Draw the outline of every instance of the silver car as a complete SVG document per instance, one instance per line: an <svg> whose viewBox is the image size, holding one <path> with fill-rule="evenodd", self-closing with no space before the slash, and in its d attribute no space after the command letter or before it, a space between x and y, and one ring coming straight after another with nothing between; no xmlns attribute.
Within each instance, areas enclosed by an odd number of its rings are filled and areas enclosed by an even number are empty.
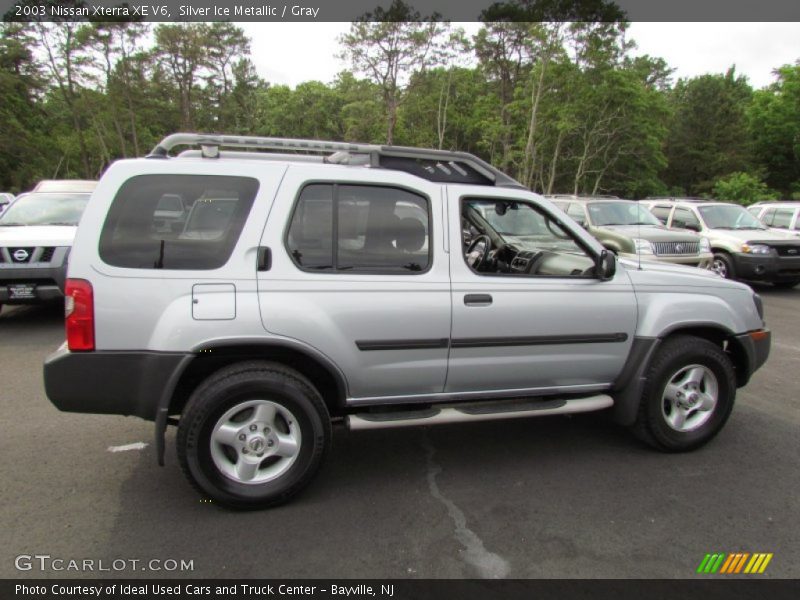
<svg viewBox="0 0 800 600"><path fill-rule="evenodd" d="M71 254L66 291L66 343L45 361L45 391L55 406L64 411L138 416L154 422L159 460L163 463L165 428L177 425L177 450L182 469L201 495L227 507L246 508L270 506L288 500L310 482L330 447L334 423L355 430L530 417L605 410L654 448L670 452L695 449L716 436L732 412L736 392L767 359L771 342L760 299L748 286L699 269L618 259L556 206L473 155L455 152L308 140L176 134L161 141L148 158L115 162L103 176L84 213ZM179 195L189 214L183 227L164 227L157 213L164 197ZM175 157L171 151L182 145L190 148Z"/></svg>

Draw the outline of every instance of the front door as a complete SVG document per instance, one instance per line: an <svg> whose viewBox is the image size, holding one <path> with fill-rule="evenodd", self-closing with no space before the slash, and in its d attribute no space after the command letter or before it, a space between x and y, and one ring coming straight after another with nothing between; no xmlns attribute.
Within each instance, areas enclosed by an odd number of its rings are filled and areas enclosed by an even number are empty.
<svg viewBox="0 0 800 600"><path fill-rule="evenodd" d="M456 393L518 390L522 393L590 392L608 388L620 372L630 350L637 317L636 300L627 274L620 266L612 280L603 281L593 275L592 247L580 233L560 227L555 217L539 204L540 198L530 193L493 189L477 195L473 189L454 187L448 188L449 199L453 320L446 392Z"/></svg>

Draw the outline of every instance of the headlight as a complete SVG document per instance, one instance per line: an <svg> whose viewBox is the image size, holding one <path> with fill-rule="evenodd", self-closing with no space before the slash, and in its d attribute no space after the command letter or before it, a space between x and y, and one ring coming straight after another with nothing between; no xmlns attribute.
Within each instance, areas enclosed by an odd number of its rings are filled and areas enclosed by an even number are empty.
<svg viewBox="0 0 800 600"><path fill-rule="evenodd" d="M637 238L633 238L632 240L635 248L635 252L639 254L653 254L652 244L648 240Z"/></svg>
<svg viewBox="0 0 800 600"><path fill-rule="evenodd" d="M710 242L709 242L708 238L704 237L700 239L699 246L699 251L702 252L710 252L711 250Z"/></svg>
<svg viewBox="0 0 800 600"><path fill-rule="evenodd" d="M748 244L746 243L742 245L742 252L757 255L766 255L770 253L770 247L766 245L760 244Z"/></svg>

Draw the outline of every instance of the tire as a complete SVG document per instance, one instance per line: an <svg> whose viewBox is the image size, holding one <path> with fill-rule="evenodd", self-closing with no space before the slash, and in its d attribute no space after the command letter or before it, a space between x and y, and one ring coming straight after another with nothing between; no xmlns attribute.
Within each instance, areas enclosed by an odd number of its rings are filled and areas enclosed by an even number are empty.
<svg viewBox="0 0 800 600"><path fill-rule="evenodd" d="M731 256L724 252L714 252L711 270L716 272L723 277L727 279L735 279L736 275Z"/></svg>
<svg viewBox="0 0 800 600"><path fill-rule="evenodd" d="M177 436L177 451L182 470L201 495L220 505L237 509L254 509L270 507L285 502L302 490L312 480L331 444L331 420L321 396L309 381L295 371L279 364L259 361L247 361L223 368L203 382L192 394L180 419Z"/></svg>
<svg viewBox="0 0 800 600"><path fill-rule="evenodd" d="M735 373L731 360L720 347L704 339L691 336L676 336L667 339L658 351L647 371L646 380L637 418L632 430L641 440L662 451L669 452L680 452L692 450L705 444L719 432L726 422L733 408L736 391Z"/></svg>
<svg viewBox="0 0 800 600"><path fill-rule="evenodd" d="M791 289L795 287L800 284L800 280L794 280L792 281L785 281L773 282L773 286L779 289Z"/></svg>

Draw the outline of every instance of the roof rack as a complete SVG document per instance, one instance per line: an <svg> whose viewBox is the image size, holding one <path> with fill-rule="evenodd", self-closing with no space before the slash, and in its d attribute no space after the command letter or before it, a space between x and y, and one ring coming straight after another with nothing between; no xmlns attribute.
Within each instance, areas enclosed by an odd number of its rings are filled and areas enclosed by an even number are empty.
<svg viewBox="0 0 800 600"><path fill-rule="evenodd" d="M219 148L224 147L285 152L321 153L330 154L322 160L331 164L367 164L372 167L404 171L431 181L445 183L467 183L526 189L523 185L483 160L469 153L396 146L300 139L188 133L176 133L166 137L153 149L148 158L168 158L170 151L179 146L200 146L203 158L219 158Z"/></svg>
<svg viewBox="0 0 800 600"><path fill-rule="evenodd" d="M593 195L587 194L549 194L544 197L551 199L564 199L587 200L607 199L612 200L622 200L619 196L607 194L597 194Z"/></svg>
<svg viewBox="0 0 800 600"><path fill-rule="evenodd" d="M680 196L649 196L644 199L647 200L660 200L680 202L702 203L709 202L727 202L723 200L719 200L712 198L689 197L689 196L684 197Z"/></svg>

